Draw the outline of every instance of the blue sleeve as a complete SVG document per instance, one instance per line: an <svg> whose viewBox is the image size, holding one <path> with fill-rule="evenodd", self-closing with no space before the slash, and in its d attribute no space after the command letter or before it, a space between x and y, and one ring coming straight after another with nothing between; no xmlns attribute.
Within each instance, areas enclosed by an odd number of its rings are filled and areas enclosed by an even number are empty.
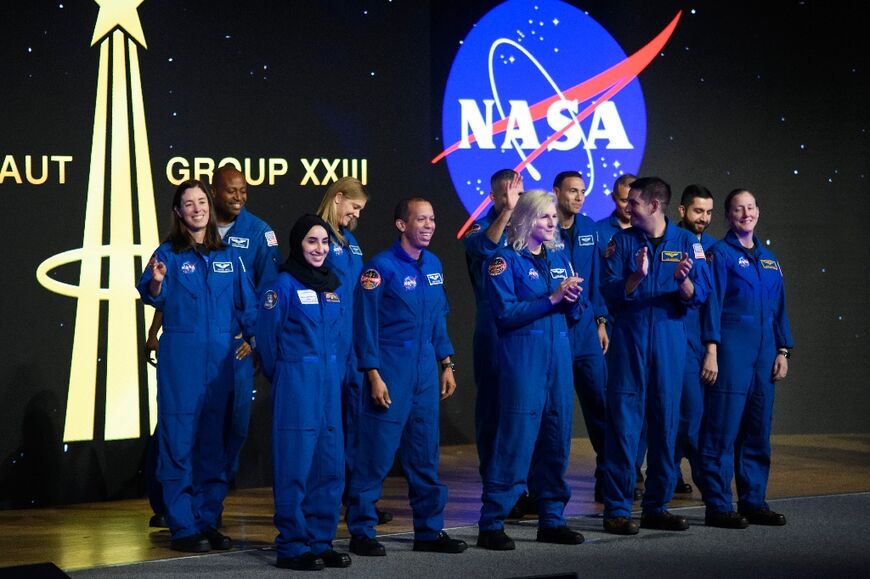
<svg viewBox="0 0 870 579"><path fill-rule="evenodd" d="M593 312L594 317L608 316L608 310L604 299L601 292L602 285L601 281L602 259L597 248L592 253L592 264L590 270L590 279L588 280L589 296L588 296Z"/></svg>
<svg viewBox="0 0 870 579"><path fill-rule="evenodd" d="M773 311L774 315L774 334L777 348L791 348L794 346L788 317L786 311L786 306L784 278L780 286L778 299L775 307ZM777 262L781 274L782 273L781 264Z"/></svg>
<svg viewBox="0 0 870 579"><path fill-rule="evenodd" d="M274 232L266 227L260 232L253 264L254 272L254 284L259 298L266 285L270 283L277 275L282 256L277 245L269 245L267 236L270 232L274 239Z"/></svg>
<svg viewBox="0 0 870 579"><path fill-rule="evenodd" d="M701 307L701 320L702 324L701 333L702 343L720 343L721 337L721 319L723 304L727 286L728 266L728 256L723 252L711 251L712 262L707 264L711 280L710 290L708 298Z"/></svg>
<svg viewBox="0 0 870 579"><path fill-rule="evenodd" d="M143 272L136 286L143 303L154 307L159 310L162 310L165 303L167 294L170 290L172 283L169 275L165 275L161 288L161 293L156 296L152 296L149 290L149 286L153 276L151 265L152 260L156 260L159 262L167 263L168 256L159 246L147 263ZM169 270L169 265L167 264L167 273Z"/></svg>
<svg viewBox="0 0 870 579"><path fill-rule="evenodd" d="M492 242L486 234L487 229L482 228L462 239L466 253L470 256L486 262L488 259L500 246L496 243ZM479 226L479 223L474 224Z"/></svg>
<svg viewBox="0 0 870 579"><path fill-rule="evenodd" d="M694 287L694 295L688 300L683 300L686 305L690 307L699 307L707 301L711 292L712 284L709 267L705 259L699 259L694 256L694 242L688 251L688 255L693 258L693 265L690 274Z"/></svg>
<svg viewBox="0 0 870 579"><path fill-rule="evenodd" d="M513 263L497 255L488 265L487 271L484 272L484 283L489 301L495 316L496 325L500 329L513 329L522 327L551 312L553 308L548 295L542 296L533 300L519 300L516 293L512 269ZM500 269L498 260L502 260L505 265L501 272L495 273Z"/></svg>
<svg viewBox="0 0 870 579"><path fill-rule="evenodd" d="M357 356L357 366L359 370L374 369L380 368L379 347L379 316L380 304L389 272L382 267L377 267L373 264L368 264L363 267L363 272L355 290L353 303L354 307L353 334L355 351ZM371 277L373 271L377 278Z"/></svg>
<svg viewBox="0 0 870 579"><path fill-rule="evenodd" d="M601 292L611 309L624 303L636 301L643 290L643 281L639 284L631 294L626 294L625 287L627 278L635 269L626 266L626 260L634 259L633 255L626 256L625 254L630 252L630 245L627 249L622 241L628 239L623 235L617 235L610 241L613 245L613 252L604 260L604 270L601 288Z"/></svg>
<svg viewBox="0 0 870 579"><path fill-rule="evenodd" d="M239 271L236 277L236 283L235 302L236 316L243 332L243 336L246 341L251 342L251 338L255 335L255 330L257 311L257 297L255 293L252 281L246 272L246 266L241 256L236 255L236 261L239 267Z"/></svg>
<svg viewBox="0 0 870 579"><path fill-rule="evenodd" d="M264 376L271 381L274 374L278 355L278 342L281 336L281 330L282 322L285 316L285 311L289 306L286 291L281 287L274 289L268 289L262 297L262 302L259 306L257 313L256 328L257 345L256 352L260 362L260 367Z"/></svg>
<svg viewBox="0 0 870 579"><path fill-rule="evenodd" d="M440 312L436 313L436 317L434 321L433 336L433 344L437 360L441 360L454 355L454 349L448 335L446 319L449 313L449 305L447 297L446 290L444 290L440 306Z"/></svg>

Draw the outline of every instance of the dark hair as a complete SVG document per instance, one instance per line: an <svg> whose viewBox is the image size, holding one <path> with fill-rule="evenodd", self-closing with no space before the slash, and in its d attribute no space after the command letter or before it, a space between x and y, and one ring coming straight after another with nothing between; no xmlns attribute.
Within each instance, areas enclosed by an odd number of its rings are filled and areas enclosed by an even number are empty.
<svg viewBox="0 0 870 579"><path fill-rule="evenodd" d="M490 181L490 189L494 192L497 188L498 184L504 181L511 181L517 174L514 170L510 169L502 169L497 171L491 176Z"/></svg>
<svg viewBox="0 0 870 579"><path fill-rule="evenodd" d="M645 177L633 181L630 187L633 190L639 190L641 193L639 197L648 203L654 199L658 200L665 208L669 205L671 197L671 188L665 181L657 177Z"/></svg>
<svg viewBox="0 0 870 579"><path fill-rule="evenodd" d="M394 212L394 220L401 220L407 222L410 215L410 205L419 202L427 203L431 204L428 200L421 197L415 197L409 197L402 200L396 205Z"/></svg>
<svg viewBox="0 0 870 579"><path fill-rule="evenodd" d="M614 185L612 190L613 192L617 191L620 186L629 186L638 178L632 174L623 174L615 180Z"/></svg>
<svg viewBox="0 0 870 579"><path fill-rule="evenodd" d="M554 180L553 184L553 188L561 188L563 181L568 178L580 178L582 181L583 177L582 174L577 171L563 171L557 174Z"/></svg>
<svg viewBox="0 0 870 579"><path fill-rule="evenodd" d="M757 200L754 194L749 190L745 188L738 188L731 191L726 197L724 203L724 208L726 213L730 210L730 206L733 198L742 193L747 193L753 196L757 206Z"/></svg>
<svg viewBox="0 0 870 579"><path fill-rule="evenodd" d="M171 221L169 233L164 241L171 242L173 252L178 253L187 249L194 245L194 241L183 220L178 214L181 204L182 195L189 189L198 189L205 193L209 208L209 218L204 237L203 244L206 250L222 249L224 246L217 229L213 199L207 187L202 181L191 179L181 183L176 190L172 200Z"/></svg>
<svg viewBox="0 0 870 579"><path fill-rule="evenodd" d="M696 184L689 185L683 190L680 202L681 206L688 207L696 198L705 199L713 199L712 193L704 186Z"/></svg>

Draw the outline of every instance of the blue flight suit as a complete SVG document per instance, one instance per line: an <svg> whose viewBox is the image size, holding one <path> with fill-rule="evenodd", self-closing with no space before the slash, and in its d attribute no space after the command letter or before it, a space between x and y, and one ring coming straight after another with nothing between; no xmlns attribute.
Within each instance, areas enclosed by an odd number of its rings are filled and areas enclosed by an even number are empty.
<svg viewBox="0 0 870 579"><path fill-rule="evenodd" d="M476 388L475 415L475 428L478 457L482 476L484 466L489 464L498 420L497 388L498 384L498 339L496 326L484 286L485 271L489 261L497 249L506 245L504 232L498 244L494 243L487 237L486 232L498 216L495 207L491 207L487 214L481 219L474 222L463 238L466 255L466 261L476 303L476 314L473 338L473 369Z"/></svg>
<svg viewBox="0 0 870 579"><path fill-rule="evenodd" d="M709 514L732 511L731 479L736 476L739 511L749 511L767 507L765 497L771 459L770 436L775 387L771 377L777 349L794 347L786 311L782 271L777 258L754 237L755 254L742 247L735 234L731 231L708 252L714 289L703 311L702 341L718 343L718 378L714 384L706 388L699 455L702 494Z"/></svg>
<svg viewBox="0 0 870 579"><path fill-rule="evenodd" d="M341 233L345 240L344 245L339 241L334 232L330 231L331 248L326 260L326 266L340 279L340 285L336 292L340 296L345 312L343 319L342 342L338 351L340 368L343 368L341 379L342 386L341 393L343 426L344 432L346 473L348 477L352 471L357 434L357 425L363 399L363 375L357 367L356 356L352 343L353 333L353 296L363 265L363 253L354 235L347 228L341 227Z"/></svg>
<svg viewBox="0 0 870 579"><path fill-rule="evenodd" d="M697 465L696 455L698 447L698 439L703 412L704 389L700 377L705 355L705 348L701 340L701 313L703 308L689 308L684 322L687 339L686 358L680 407L680 418L676 443L674 460L677 471L677 477L681 477L681 461L685 455L693 469ZM700 243L706 253L716 241L711 235L701 232Z"/></svg>
<svg viewBox="0 0 870 579"><path fill-rule="evenodd" d="M657 249L640 229L630 228L617 233L610 242L602 290L614 320L611 346L608 353L607 411L604 480L605 517L630 517L636 480L635 464L639 441L645 418L647 423L648 465L642 508L645 513L663 512L672 497L675 486L674 448L679 420L680 399L686 354L685 316L689 307L697 307L705 301L710 291L710 281L703 249L695 236L666 219L665 232ZM694 260L689 275L694 284L694 295L687 302L680 298L674 274L684 253ZM649 273L631 294L626 294L625 281L636 269L636 254L644 247L648 249Z"/></svg>
<svg viewBox="0 0 870 579"><path fill-rule="evenodd" d="M279 532L275 541L278 557L297 557L308 551L317 554L332 548L339 517L344 480L343 438L341 420L341 378L344 368L339 358L343 344L343 318L348 316L339 292L318 292L308 289L290 274L282 271L264 292L258 314L256 327L257 347L263 374L271 381L273 410L272 440L273 488L275 504L274 523Z"/></svg>
<svg viewBox="0 0 870 579"><path fill-rule="evenodd" d="M560 229L564 250L575 272L582 280L583 294L592 306L584 309L578 322L569 324L569 336L571 347L574 387L580 403L589 438L596 455L596 465L595 474L596 484L600 484L604 454L606 405L605 395L607 379L606 363L598 336L597 317L607 317L608 311L600 290L602 262L596 246L595 222L585 215L577 214L571 229Z"/></svg>
<svg viewBox="0 0 870 579"><path fill-rule="evenodd" d="M243 208L223 237L224 242L237 250L248 266L247 272L256 291L256 297L260 299L265 286L273 280L278 272L278 267L282 259L276 236L269 225ZM231 482L235 478L240 454L248 433L252 405L254 377L253 356L249 356L241 360L234 360L235 392L231 424L227 432L228 478ZM242 338L234 338L234 348L238 348L242 342ZM235 337L239 333L236 327Z"/></svg>
<svg viewBox="0 0 870 579"><path fill-rule="evenodd" d="M175 254L167 241L157 248L154 258L164 263L167 268L159 296L152 296L149 291L153 268L147 266L136 286L144 302L164 312L163 331L157 368L158 398L158 451L156 474L162 486L167 519L173 539L184 538L216 525L228 487L226 473L228 457L224 440L225 422L234 395L233 368L234 353L233 337L239 329L247 340L253 336L256 299L243 261L232 246L203 255L192 248Z"/></svg>
<svg viewBox="0 0 870 579"><path fill-rule="evenodd" d="M443 511L447 496L447 487L438 479L440 382L437 361L453 355L453 348L447 334L446 317L448 310L441 261L425 248L418 261L407 255L397 239L389 249L378 254L364 266L354 298L354 339L359 369L376 369L387 386L392 404L388 409L375 404L370 396L366 394L359 422L359 438L348 494L347 525L351 535L374 538L377 519L375 504L380 497L384 478L388 475L398 449L408 484L416 540L435 540L443 529ZM366 379L365 392L370 393L370 385Z"/></svg>
<svg viewBox="0 0 870 579"><path fill-rule="evenodd" d="M499 420L494 439L490 464L484 467L482 503L479 527L482 532L503 529L503 522L528 484L538 506L540 528L565 526L564 509L572 493L565 479L570 452L573 405L571 370L571 352L566 315L576 320L588 303L583 293L574 304L565 301L553 306L548 299L561 282L573 274L570 262L561 251L542 251L542 256L535 256L525 247L520 253L510 246L499 249L488 265L485 286L498 331L498 384Z"/></svg>
<svg viewBox="0 0 870 579"><path fill-rule="evenodd" d="M602 262L607 258L607 249L614 235L623 229L620 224L615 211L608 216L596 222L595 227L596 242ZM645 422L639 442L637 455L635 460L636 470L639 472L643 464L646 454L647 447L646 424ZM613 317L608 318L608 331L612 338ZM603 277L604 272L602 266L601 273Z"/></svg>

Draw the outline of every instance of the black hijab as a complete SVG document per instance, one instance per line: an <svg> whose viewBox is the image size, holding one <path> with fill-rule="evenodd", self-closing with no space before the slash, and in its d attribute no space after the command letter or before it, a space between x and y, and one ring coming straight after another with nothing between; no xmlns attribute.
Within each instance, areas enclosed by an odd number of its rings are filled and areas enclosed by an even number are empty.
<svg viewBox="0 0 870 579"><path fill-rule="evenodd" d="M291 230L289 241L290 255L279 269L290 274L307 288L319 292L332 292L339 286L340 282L336 275L324 265L320 267L314 267L305 260L302 248L302 242L312 227L318 225L322 226L327 234L330 230L326 222L316 215L312 214L305 214L298 219Z"/></svg>

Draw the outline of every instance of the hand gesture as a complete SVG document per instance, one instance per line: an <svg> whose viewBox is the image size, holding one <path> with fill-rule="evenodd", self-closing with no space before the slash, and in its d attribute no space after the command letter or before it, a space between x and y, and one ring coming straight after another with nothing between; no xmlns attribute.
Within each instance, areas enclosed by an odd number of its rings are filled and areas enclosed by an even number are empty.
<svg viewBox="0 0 870 579"><path fill-rule="evenodd" d="M510 210L514 210L519 198L519 194L523 192L523 178L518 172L507 186L506 191L506 196L505 209Z"/></svg>
<svg viewBox="0 0 870 579"><path fill-rule="evenodd" d="M636 271L644 278L648 275L649 271L650 261L647 247L643 246L635 255L636 267Z"/></svg>
<svg viewBox="0 0 870 579"><path fill-rule="evenodd" d="M368 376L370 384L370 395L376 405L386 408L391 407L391 402L387 386L380 376L376 369L369 372Z"/></svg>
<svg viewBox="0 0 870 579"><path fill-rule="evenodd" d="M683 253L682 257L675 271L674 276L675 279L679 284L686 280L693 266L693 260L689 257L687 253Z"/></svg>
<svg viewBox="0 0 870 579"><path fill-rule="evenodd" d="M552 305L556 305L562 301L565 300L571 303L576 302L582 290L580 285L581 279L575 276L563 280L556 289L550 296L550 301Z"/></svg>
<svg viewBox="0 0 870 579"><path fill-rule="evenodd" d="M165 277L167 269L165 263L160 261L157 261L155 256L151 261L150 265L152 269L152 278L154 281L159 283L162 282Z"/></svg>

